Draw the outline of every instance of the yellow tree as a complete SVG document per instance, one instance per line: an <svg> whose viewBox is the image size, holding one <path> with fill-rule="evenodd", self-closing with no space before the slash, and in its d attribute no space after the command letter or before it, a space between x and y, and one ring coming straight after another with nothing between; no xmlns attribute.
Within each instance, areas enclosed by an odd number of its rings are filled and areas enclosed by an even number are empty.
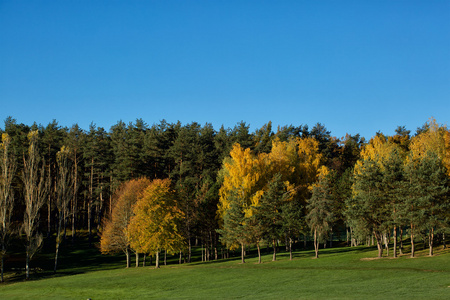
<svg viewBox="0 0 450 300"><path fill-rule="evenodd" d="M255 155L248 149L243 149L239 144L235 144L230 153L230 157L225 160L221 171L222 185L220 191L220 198L218 214L223 221L227 218L226 214L230 211L232 201L236 202L243 213L243 220L238 222L243 225L250 223L250 218L253 214L262 211L257 209L263 196L267 192L270 182L277 176L284 185L290 197L283 197L283 203L277 203L281 205L296 199L295 205L289 205L293 210L303 206L310 194L311 185L317 180L317 174L323 156L319 153L319 144L314 138L298 138L284 142L277 139L272 142L272 149L270 153ZM221 232L223 236L235 236L235 234L227 234L226 225ZM243 248L243 237L236 238L239 242ZM234 215L238 215L236 205L234 205ZM248 237L249 242L256 238ZM280 200L269 197L275 202ZM293 234L292 225L289 230ZM226 243L230 244L229 238ZM286 212L287 216L292 214Z"/></svg>
<svg viewBox="0 0 450 300"><path fill-rule="evenodd" d="M179 209L174 193L171 187L171 182L168 178L164 180L156 179L150 183L136 203L133 208L134 216L132 217L127 229L127 234L131 247L142 253L156 254L156 268L159 268L159 252L164 249L169 253L174 253L182 250L185 246L185 242L181 231L180 224L184 216L183 212Z"/></svg>
<svg viewBox="0 0 450 300"><path fill-rule="evenodd" d="M219 202L219 207L218 214L223 219L224 212L230 208L230 203L231 199L239 198L245 210L251 214L250 209L251 205L257 205L262 194L261 190L264 185L264 175L267 175L267 154L254 155L249 148L243 149L237 142L233 147L230 153L230 157L224 160L223 167L221 171L222 185L219 192L220 197Z"/></svg>
<svg viewBox="0 0 450 300"><path fill-rule="evenodd" d="M127 269L130 265L130 241L127 233L128 225L133 214L133 206L141 196L144 190L149 186L150 182L147 178L141 178L128 181L122 184L113 196L115 203L114 203L111 215L104 221L103 230L101 234L100 247L103 254L117 253L122 251L126 256L127 260ZM139 251L136 251L136 255L138 255Z"/></svg>
<svg viewBox="0 0 450 300"><path fill-rule="evenodd" d="M412 140L410 146L410 159L414 160L424 156L430 151L435 153L442 161L444 166L446 167L447 175L450 176L450 133L449 129L445 126L438 124L435 119L430 119L430 121L425 124L427 130L416 136Z"/></svg>
<svg viewBox="0 0 450 300"><path fill-rule="evenodd" d="M314 183L318 180L318 172L323 160L323 155L319 151L319 143L316 139L309 137L305 138L297 138L298 156L299 161L295 171L296 177L298 181L296 184L299 194L304 200L308 199Z"/></svg>

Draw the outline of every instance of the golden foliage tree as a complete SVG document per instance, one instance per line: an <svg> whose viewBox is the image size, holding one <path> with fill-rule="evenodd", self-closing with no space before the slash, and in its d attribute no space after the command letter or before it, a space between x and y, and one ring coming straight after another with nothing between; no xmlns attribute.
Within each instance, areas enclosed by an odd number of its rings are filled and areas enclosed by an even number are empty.
<svg viewBox="0 0 450 300"><path fill-rule="evenodd" d="M251 224L250 219L254 213L257 213L262 198L267 191L270 183L276 175L284 185L289 196L283 198L283 202L297 201L291 207L299 207L305 204L311 193L312 185L317 179L319 169L322 162L322 156L319 151L319 143L313 138L298 138L287 141L276 139L272 142L271 152L267 154L263 153L255 155L248 149L243 149L239 144L235 144L230 153L230 157L225 159L221 171L222 185L220 189L220 196L218 210L218 214L221 220L228 220L226 214L230 211L232 202L237 202L233 206L234 215L239 215L236 211L238 205L247 220L242 220L239 224ZM228 237L226 226L222 226L221 234ZM244 242L240 239L241 247ZM238 245L228 245L234 247Z"/></svg>
<svg viewBox="0 0 450 300"><path fill-rule="evenodd" d="M164 180L154 179L144 191L136 203L133 208L133 215L128 226L127 234L131 247L137 251L143 253L156 254L156 268L159 268L159 254L161 250L165 250L169 253L174 253L182 250L185 246L184 239L180 227L180 222L184 216L183 212L179 209L174 193L171 187L171 182L168 178Z"/></svg>
<svg viewBox="0 0 450 300"><path fill-rule="evenodd" d="M410 159L415 160L427 155L427 152L433 152L442 160L443 164L446 168L448 177L450 174L450 133L449 129L445 126L438 124L435 119L430 119L430 121L426 124L427 130L414 137L411 142L410 147Z"/></svg>
<svg viewBox="0 0 450 300"><path fill-rule="evenodd" d="M115 201L113 207L111 215L109 218L104 221L100 244L101 252L105 254L112 253L123 252L127 258L127 269L130 265L130 241L127 233L128 229L128 225L133 214L133 207L134 205L142 195L143 191L149 186L150 182L147 178L140 178L127 181L121 185L114 196Z"/></svg>

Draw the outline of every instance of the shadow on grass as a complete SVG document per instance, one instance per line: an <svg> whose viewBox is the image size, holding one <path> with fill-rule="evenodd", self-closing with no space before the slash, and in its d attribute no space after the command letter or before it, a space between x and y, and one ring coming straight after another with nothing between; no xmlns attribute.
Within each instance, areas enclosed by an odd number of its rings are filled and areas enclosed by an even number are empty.
<svg viewBox="0 0 450 300"><path fill-rule="evenodd" d="M371 252L376 250L376 246L367 247L363 246L354 247L340 246L340 247L321 249L319 251L319 255L324 256L336 255L340 254L349 253L364 253ZM208 261L198 261L192 262L189 264L193 266L198 265L211 265L218 264L226 262L236 262L237 264L241 262L241 255L239 251L234 251L236 252L231 253L231 257L223 259L214 260ZM293 251L293 259L304 258L314 258L314 250L307 248ZM253 260L258 258L257 250L252 248L247 253L245 259L248 260ZM277 260L290 260L290 253L285 251L281 251L277 253ZM262 257L266 256L271 256L273 253L271 247L269 251L265 250L261 253Z"/></svg>

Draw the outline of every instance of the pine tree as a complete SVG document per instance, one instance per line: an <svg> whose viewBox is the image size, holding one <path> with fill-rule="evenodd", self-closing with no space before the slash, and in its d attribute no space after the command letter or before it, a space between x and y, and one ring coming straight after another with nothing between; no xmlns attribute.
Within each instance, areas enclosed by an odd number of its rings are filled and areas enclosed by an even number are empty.
<svg viewBox="0 0 450 300"><path fill-rule="evenodd" d="M272 242L273 252L273 261L275 261L277 252L276 250L277 242L283 235L283 224L284 224L281 212L281 208L287 201L290 196L282 180L281 174L276 174L270 182L267 191L265 191L260 200L259 205L255 207L256 213L256 217L258 218L263 230L265 237Z"/></svg>
<svg viewBox="0 0 450 300"><path fill-rule="evenodd" d="M249 223L246 217L243 207L243 199L239 197L238 193L234 191L230 193L229 200L229 207L226 211L223 216L223 224L221 229L216 231L221 235L220 239L222 243L226 245L230 249L235 249L240 246L241 248L241 263L245 263L245 246L248 245L250 240L248 227Z"/></svg>
<svg viewBox="0 0 450 300"><path fill-rule="evenodd" d="M335 220L335 215L334 211L336 207L332 191L332 184L331 180L332 176L326 167L322 167L319 176L318 182L313 186L312 197L308 200L308 204L306 208L308 212L306 219L307 223L314 235L314 239L315 257L318 258L319 242L328 235L332 228L333 221Z"/></svg>

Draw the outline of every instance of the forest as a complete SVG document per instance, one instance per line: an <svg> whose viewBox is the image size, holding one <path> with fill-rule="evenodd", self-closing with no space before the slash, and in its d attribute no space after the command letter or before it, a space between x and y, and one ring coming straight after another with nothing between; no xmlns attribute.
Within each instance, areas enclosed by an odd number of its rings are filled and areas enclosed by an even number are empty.
<svg viewBox="0 0 450 300"><path fill-rule="evenodd" d="M438 244L446 247L450 226L449 178L450 174L450 130L432 118L413 133L400 125L391 137L378 132L369 141L357 134L336 139L320 122L311 128L306 125L272 128L271 121L251 133L249 125L242 121L233 128L214 129L212 125L169 123L163 120L150 126L140 119L128 124L120 121L107 130L92 123L86 131L76 124L69 128L60 126L56 120L45 126L36 124L25 125L10 117L5 120L0 151L0 205L1 281L3 281L4 265L9 256L11 243L19 241L23 244L26 277L29 277L30 261L44 243L55 243L54 272L57 273L59 249L65 243L75 243L80 232L87 234L89 241L104 254L123 252L130 267L130 256L148 255L159 266L160 255L179 255L179 263L190 262L192 246L202 245L202 261L215 260L228 257L231 251L240 251L243 264L248 247L256 247L261 258L261 247L272 248L274 261L279 247L284 246L292 255L293 244L310 241L314 244L315 257L319 258L319 249L340 240L349 246L377 244L378 256L403 254L403 243L408 235L411 246L409 255L414 256L416 241L427 243L430 257ZM392 240L393 252L388 252Z"/></svg>

